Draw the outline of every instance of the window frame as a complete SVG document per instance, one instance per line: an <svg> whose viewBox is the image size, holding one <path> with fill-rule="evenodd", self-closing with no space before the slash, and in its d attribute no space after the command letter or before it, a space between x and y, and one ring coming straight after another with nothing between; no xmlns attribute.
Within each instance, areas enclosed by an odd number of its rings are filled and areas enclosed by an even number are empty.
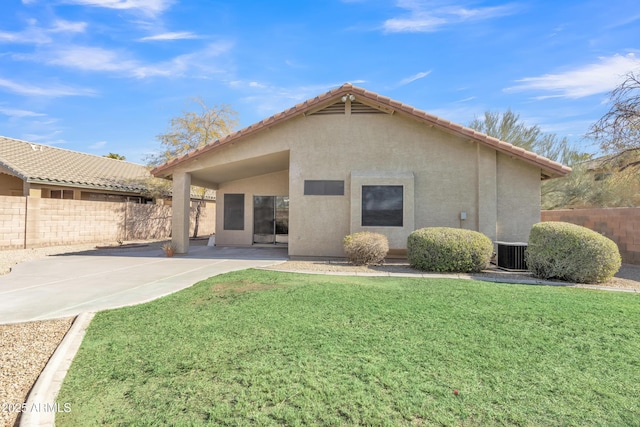
<svg viewBox="0 0 640 427"><path fill-rule="evenodd" d="M404 227L405 195L405 186L401 184L363 184L361 187L361 227L389 227L400 228ZM372 197L366 195L364 191L383 192L383 188L394 188L400 190L400 200L392 201L392 206L400 202L400 209L367 209L367 204L366 199ZM386 221L379 212L389 211L393 213L393 217ZM374 200L373 203L380 204L384 200ZM374 197L376 193L371 193Z"/></svg>
<svg viewBox="0 0 640 427"><path fill-rule="evenodd" d="M234 231L241 231L245 229L245 193L224 193L223 226L223 230Z"/></svg>

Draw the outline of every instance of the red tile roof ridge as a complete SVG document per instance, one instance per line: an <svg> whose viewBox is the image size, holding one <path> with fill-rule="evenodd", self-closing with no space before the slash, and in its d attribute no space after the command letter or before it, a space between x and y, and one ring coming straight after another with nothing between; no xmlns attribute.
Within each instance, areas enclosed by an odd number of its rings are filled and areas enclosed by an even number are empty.
<svg viewBox="0 0 640 427"><path fill-rule="evenodd" d="M344 94L351 93L358 95L371 101L380 103L397 111L405 113L439 127L471 138L497 150L513 155L531 163L531 162L550 172L554 172L558 177L568 174L572 169L559 163L506 142L416 108L385 96L372 92L360 87L354 86L350 83L345 83L339 87L330 90L313 98L309 99L281 112L276 113L262 120L221 138L182 156L168 162L153 169L151 173L156 176L169 169L189 159L225 145L231 141L254 133L262 129L282 122L293 116L304 113L330 99Z"/></svg>

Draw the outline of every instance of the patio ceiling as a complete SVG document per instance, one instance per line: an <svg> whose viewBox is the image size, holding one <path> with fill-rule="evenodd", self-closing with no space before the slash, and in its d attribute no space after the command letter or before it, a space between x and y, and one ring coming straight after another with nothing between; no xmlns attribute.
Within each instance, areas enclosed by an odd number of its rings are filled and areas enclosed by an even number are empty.
<svg viewBox="0 0 640 427"><path fill-rule="evenodd" d="M192 184L209 188L216 189L221 184L228 182L289 169L289 151L281 151L283 152L272 153L267 155L249 158L234 162L190 171L192 179Z"/></svg>

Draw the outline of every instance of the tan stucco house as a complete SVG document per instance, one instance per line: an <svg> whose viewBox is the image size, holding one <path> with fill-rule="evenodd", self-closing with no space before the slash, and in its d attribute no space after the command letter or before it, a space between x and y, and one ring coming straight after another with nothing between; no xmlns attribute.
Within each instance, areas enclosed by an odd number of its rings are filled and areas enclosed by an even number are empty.
<svg viewBox="0 0 640 427"><path fill-rule="evenodd" d="M148 186L154 179L146 166L130 162L68 150L57 147L0 136L0 196L26 196L38 198L72 199L76 200L147 203L153 200ZM208 201L215 201L215 191L208 191L203 198ZM202 193L196 189L192 189L191 198L199 201ZM167 194L164 198L170 200L171 196Z"/></svg>
<svg viewBox="0 0 640 427"><path fill-rule="evenodd" d="M192 184L217 190L216 245L244 245L265 244L288 245L289 256L343 256L342 241L345 235L362 230L379 232L387 235L392 251L406 250L406 238L415 229L431 226L458 227L480 231L493 240L526 241L532 225L540 220L540 180L569 174L570 168L512 145L350 84L346 84L223 138L153 170L154 176L173 179L173 239L180 253L188 251L188 188Z"/></svg>
<svg viewBox="0 0 640 427"><path fill-rule="evenodd" d="M146 201L144 180L151 178L147 168L142 165L36 143L0 136L0 195L100 201Z"/></svg>

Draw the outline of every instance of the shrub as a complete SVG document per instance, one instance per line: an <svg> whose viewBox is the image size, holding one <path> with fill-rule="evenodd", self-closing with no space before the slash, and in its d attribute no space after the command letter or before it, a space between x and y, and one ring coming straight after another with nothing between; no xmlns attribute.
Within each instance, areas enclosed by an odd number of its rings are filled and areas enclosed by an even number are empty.
<svg viewBox="0 0 640 427"><path fill-rule="evenodd" d="M529 270L537 277L545 279L553 278L580 283L602 283L611 278L619 269L621 265L621 258L617 245L611 240L594 231L581 226L563 222L542 222L534 225L530 233L527 251L525 257Z"/></svg>
<svg viewBox="0 0 640 427"><path fill-rule="evenodd" d="M349 262L358 265L380 264L383 261L389 250L387 237L379 233L365 232L358 232L345 237L343 241L344 251Z"/></svg>
<svg viewBox="0 0 640 427"><path fill-rule="evenodd" d="M407 252L410 265L414 268L426 271L449 272L479 272L487 266L493 253L493 245L490 239L482 233L470 230L442 227L431 227L417 230L409 235L407 245Z"/></svg>

